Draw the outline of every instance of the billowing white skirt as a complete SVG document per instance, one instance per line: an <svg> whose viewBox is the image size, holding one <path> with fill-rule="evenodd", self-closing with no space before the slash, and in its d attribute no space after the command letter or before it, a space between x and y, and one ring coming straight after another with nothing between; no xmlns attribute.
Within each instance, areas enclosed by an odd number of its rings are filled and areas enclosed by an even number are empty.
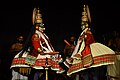
<svg viewBox="0 0 120 80"><path fill-rule="evenodd" d="M95 42L97 43L92 43L90 46L91 52L93 59L93 64L90 66L85 68L84 66L83 68L82 59L74 59L73 62L69 68L68 73L67 71L67 75L71 75L73 73L79 72L79 71L94 67L97 67L105 65L114 64L115 56L115 52L113 50L106 46L100 43L99 43ZM67 59L64 63L65 65L69 65L69 61Z"/></svg>

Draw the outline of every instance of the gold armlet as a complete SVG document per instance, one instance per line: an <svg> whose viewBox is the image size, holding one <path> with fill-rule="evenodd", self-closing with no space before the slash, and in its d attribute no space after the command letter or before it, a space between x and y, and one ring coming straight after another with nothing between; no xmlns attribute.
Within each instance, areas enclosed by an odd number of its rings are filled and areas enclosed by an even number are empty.
<svg viewBox="0 0 120 80"><path fill-rule="evenodd" d="M42 52L43 51L39 48L38 47L38 52Z"/></svg>

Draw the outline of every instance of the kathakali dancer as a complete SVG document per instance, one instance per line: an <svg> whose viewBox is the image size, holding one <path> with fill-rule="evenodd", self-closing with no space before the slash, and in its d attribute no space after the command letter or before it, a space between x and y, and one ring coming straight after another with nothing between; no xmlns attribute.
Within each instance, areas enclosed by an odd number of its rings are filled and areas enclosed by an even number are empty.
<svg viewBox="0 0 120 80"><path fill-rule="evenodd" d="M27 39L24 47L14 58L12 62L11 68L13 69L17 67L20 68L20 73L24 73L29 71L25 69L28 68L32 68L37 69L41 70L39 69L44 69L45 66L48 65L50 66L50 69L56 71L56 73L61 73L65 71L60 67L59 62L63 62L62 61L61 55L59 55L59 52L56 52L51 44L51 43L48 37L44 32L45 29L44 26L42 19L42 15L40 14L40 10L36 8L34 8L33 13L33 20L32 18L33 26L29 36L28 35L28 39ZM29 70L30 72L30 69Z"/></svg>
<svg viewBox="0 0 120 80"><path fill-rule="evenodd" d="M94 37L90 29L89 23L90 19L91 21L89 13L89 9L87 5L84 5L83 12L82 11L81 26L82 32L79 37L77 43L77 44L72 54L72 56L64 61L64 64L69 68L67 72L67 76L68 74L69 76L74 73L88 69L93 67L97 67L105 65L114 64L115 54L115 52L110 48L102 44L95 41L94 38Z"/></svg>

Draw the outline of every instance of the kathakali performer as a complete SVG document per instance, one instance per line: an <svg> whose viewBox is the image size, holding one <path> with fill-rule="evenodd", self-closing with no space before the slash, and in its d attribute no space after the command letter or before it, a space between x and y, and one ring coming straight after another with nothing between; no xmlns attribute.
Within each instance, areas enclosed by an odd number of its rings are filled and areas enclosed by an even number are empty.
<svg viewBox="0 0 120 80"><path fill-rule="evenodd" d="M30 33L27 40L26 41L24 48L19 52L18 53L14 58L11 65L11 69L18 68L20 68L19 72L24 74L24 73L28 72L27 68L29 68L29 70L30 72L30 68L38 69L41 70L39 69L44 69L44 68L46 65L50 67L50 69L56 71L56 73L61 73L65 71L60 67L59 63L62 62L62 59L60 54L59 56L59 52L56 52L53 47L48 37L44 32L45 29L44 26L42 19L42 15L40 14L40 10L36 8L34 8L33 13L33 20L32 18L33 25Z"/></svg>
<svg viewBox="0 0 120 80"><path fill-rule="evenodd" d="M77 43L77 44L72 54L72 56L64 61L64 64L69 68L67 72L67 75L70 75L77 72L87 69L94 67L97 67L105 65L114 64L115 54L115 52L110 48L102 44L95 41L89 25L90 17L89 13L87 12L89 12L88 8L89 10L88 6L84 5L83 12L82 11L82 16L81 21L82 19L81 26L82 32L79 37Z"/></svg>

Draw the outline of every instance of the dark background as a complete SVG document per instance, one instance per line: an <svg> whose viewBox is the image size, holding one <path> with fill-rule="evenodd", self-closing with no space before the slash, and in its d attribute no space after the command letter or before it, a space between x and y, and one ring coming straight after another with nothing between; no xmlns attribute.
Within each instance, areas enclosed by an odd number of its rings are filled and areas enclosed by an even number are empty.
<svg viewBox="0 0 120 80"><path fill-rule="evenodd" d="M46 31L45 31L46 33L49 37L52 42L54 42L53 45L58 46L58 45L61 46L61 44L65 38L71 36L71 35L75 35L77 38L81 32L80 24L81 18L81 14L83 6L81 6L85 3L87 3L89 6L91 14L92 22L92 27L90 28L94 29L95 33L100 36L101 35L105 34L114 30L118 30L119 28L119 21L120 17L119 13L119 4L118 2L114 0L115 1L93 0L82 0L78 1L62 0L13 0L15 1L9 0L5 0L1 2L0 3L0 25L1 23L0 31L0 35L1 39L0 42L1 46L3 44L7 45L12 42L14 42L14 39L19 35L24 35L25 37L26 38L32 26L32 12L34 7L38 7L40 8L44 24L45 24Z"/></svg>
<svg viewBox="0 0 120 80"><path fill-rule="evenodd" d="M118 0L73 0L13 0L4 0L0 2L0 57L4 65L2 64L4 66L10 67L9 55L9 49L12 43L13 44L14 43L18 35L23 35L25 39L26 39L32 26L32 12L35 6L40 8L43 20L44 25L45 23L45 28L46 28L45 32L48 36L49 37L52 44L55 49L55 50L60 51L62 52L64 45L65 44L63 40L65 39L69 39L69 37L73 35L77 38L81 32L80 24L81 18L81 14L83 6L81 6L85 3L87 3L88 4L90 9L92 22L91 21L92 27L91 27L94 31L94 33L96 37L96 41L101 42L103 41L103 38L107 38L113 30L118 30L119 32L119 18L120 20L119 4ZM5 71L3 71L7 73L9 72Z"/></svg>

